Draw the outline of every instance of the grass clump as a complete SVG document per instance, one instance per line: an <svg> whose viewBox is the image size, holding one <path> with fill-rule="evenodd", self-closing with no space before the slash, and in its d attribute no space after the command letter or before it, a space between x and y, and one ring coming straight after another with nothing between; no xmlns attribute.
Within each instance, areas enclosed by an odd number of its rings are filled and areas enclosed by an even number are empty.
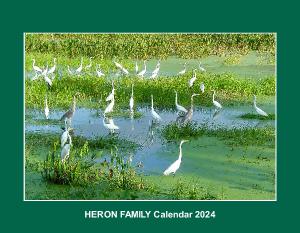
<svg viewBox="0 0 300 233"><path fill-rule="evenodd" d="M244 114L240 116L240 118L245 119L251 119L266 120L275 120L275 114L268 114L268 116L263 116L256 114L250 113L246 113L248 114Z"/></svg>

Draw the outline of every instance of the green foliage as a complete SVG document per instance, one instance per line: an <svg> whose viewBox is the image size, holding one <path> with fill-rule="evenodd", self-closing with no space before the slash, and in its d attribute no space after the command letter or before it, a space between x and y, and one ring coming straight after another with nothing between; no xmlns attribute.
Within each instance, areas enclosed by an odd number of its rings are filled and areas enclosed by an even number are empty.
<svg viewBox="0 0 300 233"><path fill-rule="evenodd" d="M240 116L240 118L245 119L252 119L267 120L275 120L275 114L268 114L267 118L266 116L263 116L258 114L246 113L248 114L244 114Z"/></svg>
<svg viewBox="0 0 300 233"><path fill-rule="evenodd" d="M222 55L228 51L237 51L240 53L246 53L251 50L266 51L270 51L274 53L275 49L275 34L181 34L89 34L40 34L26 34L25 41L25 48L26 52L35 52L59 54L65 56L72 57L83 56L88 57L90 56L102 58L113 58L113 57L134 59L163 58L171 56L176 56L186 58L197 58L209 55Z"/></svg>
<svg viewBox="0 0 300 233"><path fill-rule="evenodd" d="M208 125L202 124L199 125L193 122L192 123L184 124L171 123L165 126L162 130L162 135L166 140L171 141L176 141L183 138L187 139L204 135L216 137L226 141L228 144L238 146L245 146L256 145L258 146L263 145L275 146L275 132L274 128L270 127L260 128L248 128L250 127L233 128L229 129L220 127L216 129L212 129L207 126Z"/></svg>

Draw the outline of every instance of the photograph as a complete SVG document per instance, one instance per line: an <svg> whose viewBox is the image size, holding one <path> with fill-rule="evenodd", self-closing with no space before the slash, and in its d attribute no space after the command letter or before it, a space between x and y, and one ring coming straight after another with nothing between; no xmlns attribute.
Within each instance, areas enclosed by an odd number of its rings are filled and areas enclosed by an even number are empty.
<svg viewBox="0 0 300 233"><path fill-rule="evenodd" d="M181 32L163 33L121 33L117 32L103 33L23 32L23 81L23 98L24 102L23 123L23 201L277 201L277 81L277 33L224 32L214 33Z"/></svg>

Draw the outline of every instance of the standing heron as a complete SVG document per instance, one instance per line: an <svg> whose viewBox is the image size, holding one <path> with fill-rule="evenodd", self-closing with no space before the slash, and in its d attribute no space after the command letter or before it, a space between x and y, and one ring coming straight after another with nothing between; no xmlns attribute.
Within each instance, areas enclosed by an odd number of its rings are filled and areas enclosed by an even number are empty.
<svg viewBox="0 0 300 233"><path fill-rule="evenodd" d="M97 64L96 71L98 77L104 76L105 75L100 68L100 66L101 65Z"/></svg>
<svg viewBox="0 0 300 233"><path fill-rule="evenodd" d="M153 95L151 95L151 114L154 119L154 120L159 121L161 121L162 120L160 116L158 114L154 109L153 102Z"/></svg>
<svg viewBox="0 0 300 233"><path fill-rule="evenodd" d="M205 90L205 86L203 82L201 82L200 86L200 90L203 94Z"/></svg>
<svg viewBox="0 0 300 233"><path fill-rule="evenodd" d="M186 61L184 64L184 69L180 71L179 71L177 75L182 75L186 73Z"/></svg>
<svg viewBox="0 0 300 233"><path fill-rule="evenodd" d="M179 148L179 154L178 159L169 166L163 173L163 174L167 176L168 175L173 174L174 176L176 172L179 168L182 160L182 144L186 142L188 142L188 140L181 140Z"/></svg>
<svg viewBox="0 0 300 233"><path fill-rule="evenodd" d="M179 121L185 124L186 123L191 121L193 116L193 106L194 102L193 97L201 95L199 94L194 94L196 93L192 94L191 99L191 105L186 114L182 116L179 116L176 121Z"/></svg>
<svg viewBox="0 0 300 233"><path fill-rule="evenodd" d="M257 108L256 101L256 97L254 94L254 107L257 113L262 116L268 117L268 114L264 111L258 107Z"/></svg>
<svg viewBox="0 0 300 233"><path fill-rule="evenodd" d="M62 162L64 162L69 158L70 150L72 144L72 140L70 134L68 134L68 136L69 142L63 146L62 150L61 151L61 158Z"/></svg>
<svg viewBox="0 0 300 233"><path fill-rule="evenodd" d="M89 64L85 66L85 70L89 70L92 66L92 58L94 57L90 57L89 60L90 63Z"/></svg>
<svg viewBox="0 0 300 233"><path fill-rule="evenodd" d="M205 72L206 70L202 65L200 61L199 64L199 69L200 71Z"/></svg>
<svg viewBox="0 0 300 233"><path fill-rule="evenodd" d="M106 114L112 112L114 107L115 101L114 95L112 95L112 97L111 101L108 105L104 111L104 117L105 115Z"/></svg>
<svg viewBox="0 0 300 233"><path fill-rule="evenodd" d="M49 115L49 109L47 101L47 97L45 97L45 107L44 111L46 119L48 119Z"/></svg>
<svg viewBox="0 0 300 233"><path fill-rule="evenodd" d="M222 106L219 102L215 100L215 93L216 93L214 89L213 92L213 103L215 107L221 109L222 107Z"/></svg>
<svg viewBox="0 0 300 233"><path fill-rule="evenodd" d="M194 83L195 82L197 77L196 76L196 69L193 70L193 75L191 79L189 81L189 87L192 87Z"/></svg>
<svg viewBox="0 0 300 233"><path fill-rule="evenodd" d="M155 69L153 71L150 77L151 78L153 79L157 77L158 75L158 73L160 69L160 61L158 61L158 62Z"/></svg>
<svg viewBox="0 0 300 233"><path fill-rule="evenodd" d="M33 65L33 70L37 73L42 73L42 69L34 64L36 63L35 59L32 59L33 62L32 67Z"/></svg>
<svg viewBox="0 0 300 233"><path fill-rule="evenodd" d="M144 59L144 69L140 71L137 75L141 77L144 77L145 74L147 69L146 62Z"/></svg>
<svg viewBox="0 0 300 233"><path fill-rule="evenodd" d="M53 74L55 72L56 68L56 58L54 58L54 65L49 69L48 74Z"/></svg>
<svg viewBox="0 0 300 233"><path fill-rule="evenodd" d="M81 61L80 66L74 71L78 74L80 74L83 68L83 57L81 57Z"/></svg>
<svg viewBox="0 0 300 233"><path fill-rule="evenodd" d="M117 68L119 68L122 72L123 74L128 75L129 74L128 70L124 68L121 64L115 61L113 61Z"/></svg>
<svg viewBox="0 0 300 233"><path fill-rule="evenodd" d="M108 118L108 123L105 122L106 118L104 116L103 121L103 126L109 130L110 130L110 133L114 133L114 131L119 129L119 128L118 126L114 124L114 122L112 118Z"/></svg>
<svg viewBox="0 0 300 233"><path fill-rule="evenodd" d="M182 112L187 113L188 112L187 109L182 106L178 104L178 96L177 91L174 90L175 94L175 105L178 112Z"/></svg>
<svg viewBox="0 0 300 233"><path fill-rule="evenodd" d="M134 84L132 84L132 90L130 100L129 102L130 112L133 113L134 102L133 91Z"/></svg>
<svg viewBox="0 0 300 233"><path fill-rule="evenodd" d="M69 132L70 128L69 129L67 125L65 125L65 128L63 134L61 136L61 148L63 148L67 141L69 136Z"/></svg>
<svg viewBox="0 0 300 233"><path fill-rule="evenodd" d="M71 122L75 112L76 108L76 99L74 95L73 99L73 103L71 108L62 116L60 120L62 121L63 119L65 122L65 126L68 122L68 125L71 125Z"/></svg>
<svg viewBox="0 0 300 233"><path fill-rule="evenodd" d="M110 101L114 98L115 90L114 86L114 82L112 79L112 91L111 92L106 99L106 101Z"/></svg>

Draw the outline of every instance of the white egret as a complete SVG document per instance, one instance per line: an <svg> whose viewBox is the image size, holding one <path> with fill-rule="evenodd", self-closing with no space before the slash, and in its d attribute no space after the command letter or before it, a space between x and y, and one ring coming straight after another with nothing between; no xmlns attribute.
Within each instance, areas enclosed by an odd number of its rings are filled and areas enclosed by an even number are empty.
<svg viewBox="0 0 300 233"><path fill-rule="evenodd" d="M69 143L65 144L61 151L61 158L62 162L64 162L69 158L70 150L72 143L72 142L70 134L68 134Z"/></svg>
<svg viewBox="0 0 300 233"><path fill-rule="evenodd" d="M160 116L158 114L154 109L153 102L153 95L151 95L151 112L152 116L155 120L160 121L162 120Z"/></svg>
<svg viewBox="0 0 300 233"><path fill-rule="evenodd" d="M49 69L48 74L53 74L55 72L56 68L56 58L54 58L54 65Z"/></svg>
<svg viewBox="0 0 300 233"><path fill-rule="evenodd" d="M144 77L145 74L147 69L146 65L146 61L144 61L144 69L140 71L137 75L141 77Z"/></svg>
<svg viewBox="0 0 300 233"><path fill-rule="evenodd" d="M81 57L81 61L80 65L76 70L75 72L78 74L81 73L81 72L83 68L83 57Z"/></svg>
<svg viewBox="0 0 300 233"><path fill-rule="evenodd" d="M47 76L48 72L48 62L45 68L42 72L41 74L44 76Z"/></svg>
<svg viewBox="0 0 300 233"><path fill-rule="evenodd" d="M192 87L194 83L196 80L196 70L193 70L193 76L192 77L189 81L189 87Z"/></svg>
<svg viewBox="0 0 300 233"><path fill-rule="evenodd" d="M216 93L214 89L213 92L213 102L214 106L220 109L222 108L222 106L219 102L215 100L215 93Z"/></svg>
<svg viewBox="0 0 300 233"><path fill-rule="evenodd" d="M52 85L52 81L46 74L44 77L45 82L47 83L49 89Z"/></svg>
<svg viewBox="0 0 300 233"><path fill-rule="evenodd" d="M201 92L204 93L205 89L205 86L203 82L201 82L200 87Z"/></svg>
<svg viewBox="0 0 300 233"><path fill-rule="evenodd" d="M134 84L132 84L132 90L130 100L129 102L130 112L133 112L134 103L133 90Z"/></svg>
<svg viewBox="0 0 300 233"><path fill-rule="evenodd" d="M49 109L47 101L47 97L45 97L45 107L44 111L46 119L48 119L49 115Z"/></svg>
<svg viewBox="0 0 300 233"><path fill-rule="evenodd" d="M67 125L65 125L65 129L62 135L61 136L61 147L62 149L67 141L69 134L69 127L68 129Z"/></svg>
<svg viewBox="0 0 300 233"><path fill-rule="evenodd" d="M69 74L72 75L73 75L73 73L70 69L69 65L67 65L67 69Z"/></svg>
<svg viewBox="0 0 300 233"><path fill-rule="evenodd" d="M176 108L178 112L182 112L187 113L188 112L187 109L182 106L178 104L178 96L177 91L174 90L175 94L175 102Z"/></svg>
<svg viewBox="0 0 300 233"><path fill-rule="evenodd" d="M35 65L35 61L36 63L35 59L31 59L33 60L33 65L32 65L35 72L40 73L42 73L42 69L39 67Z"/></svg>
<svg viewBox="0 0 300 233"><path fill-rule="evenodd" d="M74 95L73 99L73 103L71 108L62 116L60 120L62 121L63 119L65 122L65 126L68 121L69 125L71 125L71 122L75 112L76 108L76 99Z"/></svg>
<svg viewBox="0 0 300 233"><path fill-rule="evenodd" d="M256 101L256 97L254 94L254 107L256 111L259 115L267 117L269 115L267 113L258 107L257 108Z"/></svg>
<svg viewBox="0 0 300 233"><path fill-rule="evenodd" d="M114 133L114 131L119 129L120 128L116 125L114 123L113 119L111 118L108 119L108 123L105 122L106 118L103 118L103 126L109 130L110 130L111 133Z"/></svg>
<svg viewBox="0 0 300 233"><path fill-rule="evenodd" d="M92 66L92 58L94 57L90 57L89 59L90 63L89 64L85 66L85 70L87 70L91 68Z"/></svg>
<svg viewBox="0 0 300 233"><path fill-rule="evenodd" d="M188 142L188 140L181 140L179 148L179 155L178 159L169 166L163 173L163 174L167 176L168 175L170 175L172 173L174 176L176 172L179 168L182 160L182 144L186 142Z"/></svg>
<svg viewBox="0 0 300 233"><path fill-rule="evenodd" d="M130 74L129 73L129 71L123 67L120 63L118 63L115 61L113 61L117 68L118 68L126 75Z"/></svg>
<svg viewBox="0 0 300 233"><path fill-rule="evenodd" d="M112 90L108 97L107 96L106 101L110 101L114 98L115 90L114 86L114 82L112 79Z"/></svg>
<svg viewBox="0 0 300 233"><path fill-rule="evenodd" d="M139 69L137 61L135 63L135 73L138 74L138 69Z"/></svg>
<svg viewBox="0 0 300 233"><path fill-rule="evenodd" d="M201 64L201 62L199 62L199 69L200 71L205 72L206 70Z"/></svg>
<svg viewBox="0 0 300 233"><path fill-rule="evenodd" d="M111 101L112 102L110 102L104 111L104 117L105 115L106 114L112 112L114 107L115 101L114 94Z"/></svg>
<svg viewBox="0 0 300 233"><path fill-rule="evenodd" d="M157 77L158 75L158 73L160 69L160 61L158 61L158 62L155 69L153 71L150 77L151 78L153 79Z"/></svg>
<svg viewBox="0 0 300 233"><path fill-rule="evenodd" d="M177 73L179 74L176 75L182 75L186 73L186 61L184 64L184 69Z"/></svg>
<svg viewBox="0 0 300 233"><path fill-rule="evenodd" d="M98 77L99 77L106 75L101 71L100 66L101 65L97 64L96 71Z"/></svg>

